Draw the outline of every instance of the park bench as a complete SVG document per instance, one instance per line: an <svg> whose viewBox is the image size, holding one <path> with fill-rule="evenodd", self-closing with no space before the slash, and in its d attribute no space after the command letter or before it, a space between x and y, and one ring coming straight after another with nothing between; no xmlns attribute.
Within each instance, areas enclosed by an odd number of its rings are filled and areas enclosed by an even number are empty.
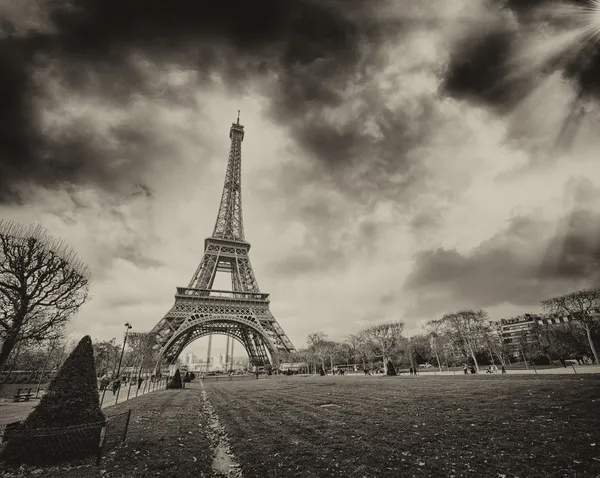
<svg viewBox="0 0 600 478"><path fill-rule="evenodd" d="M31 399L35 394L31 392L31 388L26 389L22 388L18 388L16 394L13 398L13 402L18 402L22 400L27 401ZM23 391L27 389L27 392Z"/></svg>

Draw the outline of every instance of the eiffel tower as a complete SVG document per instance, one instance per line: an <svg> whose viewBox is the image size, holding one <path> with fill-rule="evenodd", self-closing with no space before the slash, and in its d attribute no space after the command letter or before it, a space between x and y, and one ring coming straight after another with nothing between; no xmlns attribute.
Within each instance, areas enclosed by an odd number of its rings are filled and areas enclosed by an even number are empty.
<svg viewBox="0 0 600 478"><path fill-rule="evenodd" d="M160 350L158 365L175 363L184 348L197 339L206 335L223 334L236 339L244 346L252 365L263 366L272 363L277 364L279 352L292 352L295 348L269 310L269 294L260 292L248 255L251 246L244 238L241 193L241 145L244 138L244 126L239 124L239 111L237 122L232 124L229 135L231 144L224 185L217 218L212 236L205 239L203 257L187 287L177 287L174 305L151 331ZM232 290L218 290L213 288L216 272L228 272L231 277Z"/></svg>

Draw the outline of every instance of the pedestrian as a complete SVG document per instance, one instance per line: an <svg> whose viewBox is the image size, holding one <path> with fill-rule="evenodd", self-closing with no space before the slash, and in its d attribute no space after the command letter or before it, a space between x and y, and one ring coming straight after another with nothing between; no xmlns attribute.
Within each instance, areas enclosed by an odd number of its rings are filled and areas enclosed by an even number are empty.
<svg viewBox="0 0 600 478"><path fill-rule="evenodd" d="M468 374L468 369L467 364L464 364L463 366L463 370L464 374Z"/></svg>
<svg viewBox="0 0 600 478"><path fill-rule="evenodd" d="M120 389L121 383L119 379L117 378L113 383L112 388L113 394L114 396L119 389Z"/></svg>
<svg viewBox="0 0 600 478"><path fill-rule="evenodd" d="M501 373L504 374L506 374L507 373L504 365L502 365L501 369Z"/></svg>

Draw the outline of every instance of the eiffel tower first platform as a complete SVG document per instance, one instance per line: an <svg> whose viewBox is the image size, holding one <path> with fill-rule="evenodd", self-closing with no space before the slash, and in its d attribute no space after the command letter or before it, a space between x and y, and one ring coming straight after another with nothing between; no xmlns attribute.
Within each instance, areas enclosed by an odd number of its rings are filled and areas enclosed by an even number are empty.
<svg viewBox="0 0 600 478"><path fill-rule="evenodd" d="M216 222L212 236L205 239L203 257L187 287L177 287L174 305L152 330L151 334L156 340L156 347L160 349L158 367L175 363L184 348L197 339L206 335L221 334L237 339L244 347L252 365L260 366L278 362L278 352L292 352L295 348L269 310L269 294L260 292L249 258L250 243L244 239L241 192L241 145L244 138L244 126L240 124L238 115L237 122L232 124L230 131L231 144L223 190ZM231 290L215 290L213 285L217 271L231 274Z"/></svg>

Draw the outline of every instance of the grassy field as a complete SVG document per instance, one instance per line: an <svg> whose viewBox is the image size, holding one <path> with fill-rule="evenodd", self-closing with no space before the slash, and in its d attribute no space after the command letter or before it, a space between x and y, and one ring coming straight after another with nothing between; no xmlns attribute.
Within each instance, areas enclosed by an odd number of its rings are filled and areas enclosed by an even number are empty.
<svg viewBox="0 0 600 478"><path fill-rule="evenodd" d="M402 476L485 477L549 477L600 476L600 381L598 376L575 377L569 376L458 376L454 377L325 377L278 379L236 382L214 382L206 385L210 399L229 435L232 445L246 477L397 477Z"/></svg>
<svg viewBox="0 0 600 478"><path fill-rule="evenodd" d="M494 477L499 478L600 476L600 415L597 411L600 403L600 376L486 376L446 377L289 377L254 380L207 382L205 386L209 398L229 436L233 450L246 478L308 477ZM92 466L92 459L83 464L44 469L43 476L51 478L121 478L154 476L169 477L214 477L212 467L213 457L209 447L211 432L207 417L203 414L200 384L194 383L184 390L163 390L108 408L105 413L112 415L132 408L131 424L126 444L107 454L100 467ZM5 476L35 476L31 469Z"/></svg>

